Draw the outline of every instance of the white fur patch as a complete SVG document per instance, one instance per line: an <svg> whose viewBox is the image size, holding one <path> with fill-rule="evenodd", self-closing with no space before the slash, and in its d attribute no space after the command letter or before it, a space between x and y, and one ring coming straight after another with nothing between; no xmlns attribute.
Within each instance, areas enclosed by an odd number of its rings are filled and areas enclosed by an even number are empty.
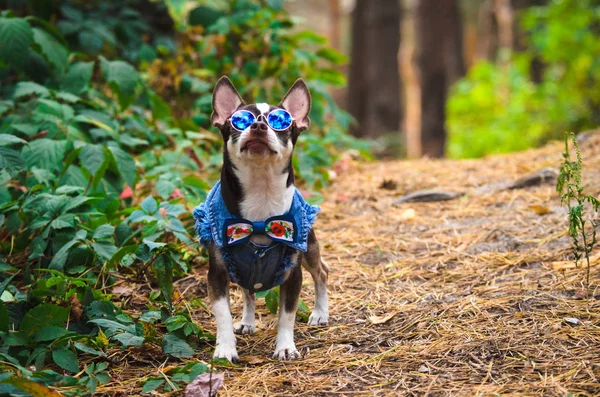
<svg viewBox="0 0 600 397"><path fill-rule="evenodd" d="M269 113L270 107L267 103L257 103L256 106L261 113L266 115L267 114Z"/></svg>
<svg viewBox="0 0 600 397"><path fill-rule="evenodd" d="M275 351L273 357L284 360L288 359L292 360L300 357L300 354L297 350L294 341L294 332L295 312L289 313L284 309L280 308L280 312L278 324L278 333Z"/></svg>
<svg viewBox="0 0 600 397"><path fill-rule="evenodd" d="M212 310L216 320L217 331L216 346L214 357L217 358L225 358L230 361L234 361L238 359L235 336L233 330L233 324L228 299L224 297L218 299L211 303Z"/></svg>

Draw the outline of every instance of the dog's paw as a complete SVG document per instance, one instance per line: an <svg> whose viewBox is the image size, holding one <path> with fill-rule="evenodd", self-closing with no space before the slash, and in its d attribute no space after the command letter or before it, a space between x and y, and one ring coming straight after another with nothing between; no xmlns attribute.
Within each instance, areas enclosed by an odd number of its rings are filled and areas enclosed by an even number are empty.
<svg viewBox="0 0 600 397"><path fill-rule="evenodd" d="M308 323L309 326L324 326L328 325L328 321L329 317L328 313L316 310L315 311L314 309L309 318Z"/></svg>
<svg viewBox="0 0 600 397"><path fill-rule="evenodd" d="M232 363L236 363L239 359L239 357L235 346L231 346L223 344L220 344L216 346L215 352L213 356L214 359L220 358L224 358Z"/></svg>
<svg viewBox="0 0 600 397"><path fill-rule="evenodd" d="M294 344L288 346L277 346L273 355L273 358L284 360L293 360L301 358L301 355L296 348Z"/></svg>
<svg viewBox="0 0 600 397"><path fill-rule="evenodd" d="M241 323L234 327L234 332L237 334L243 335L248 334L248 335L253 334L256 332L256 327L253 323L253 325L241 324Z"/></svg>

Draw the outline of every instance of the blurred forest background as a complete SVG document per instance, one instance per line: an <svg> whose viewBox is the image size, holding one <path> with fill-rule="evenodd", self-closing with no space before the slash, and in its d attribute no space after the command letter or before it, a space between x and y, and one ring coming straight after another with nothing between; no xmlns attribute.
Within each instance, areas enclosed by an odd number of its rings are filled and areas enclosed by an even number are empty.
<svg viewBox="0 0 600 397"><path fill-rule="evenodd" d="M176 361L189 356L215 338L192 320L191 312L205 306L201 299L185 300L177 283L191 270L207 264L195 238L191 212L219 177L222 143L219 133L209 125L212 86L221 75L228 75L247 101L277 102L297 77L306 79L313 97L312 126L297 142L294 161L300 187L311 202L323 200L319 192L357 157L388 156L474 157L536 146L569 130L579 131L598 125L600 114L600 43L597 39L600 16L599 0L421 0L307 0L303 1L263 0L0 0L0 339L0 391L15 394L31 382L86 396L111 381L106 353L143 345L152 346L147 360L172 360L171 372L137 385L145 391L167 391L180 387L208 368L199 361ZM128 299L133 284L144 297L143 302Z"/></svg>
<svg viewBox="0 0 600 397"><path fill-rule="evenodd" d="M386 155L476 157L491 153L515 151L542 144L550 139L561 138L565 130L579 131L597 126L599 122L599 98L595 88L600 77L598 31L600 2L591 0L441 0L437 1L417 0L329 0L327 11L323 1L289 2L293 14L306 17L303 25L328 35L333 47L349 56L349 63L341 68L348 76L348 87L335 93L336 101L359 121L351 130L355 136L378 139Z"/></svg>

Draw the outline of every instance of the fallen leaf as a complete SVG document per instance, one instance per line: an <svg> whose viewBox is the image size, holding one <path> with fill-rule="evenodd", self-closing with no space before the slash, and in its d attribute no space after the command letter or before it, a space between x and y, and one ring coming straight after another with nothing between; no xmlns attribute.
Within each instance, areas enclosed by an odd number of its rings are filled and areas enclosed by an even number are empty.
<svg viewBox="0 0 600 397"><path fill-rule="evenodd" d="M383 316L371 316L369 317L369 321L373 324L382 324L387 322L395 316L395 315L399 313L397 311Z"/></svg>
<svg viewBox="0 0 600 397"><path fill-rule="evenodd" d="M576 318L572 318L568 317L563 320L569 324L574 325L578 325L580 324L580 320Z"/></svg>
<svg viewBox="0 0 600 397"><path fill-rule="evenodd" d="M171 199L179 198L183 197L183 193L177 188L175 188L172 193L171 195Z"/></svg>
<svg viewBox="0 0 600 397"><path fill-rule="evenodd" d="M552 212L550 208L544 206L538 205L532 205L527 207L532 210L537 214L540 215L545 215Z"/></svg>
<svg viewBox="0 0 600 397"><path fill-rule="evenodd" d="M405 210L400 214L400 218L404 220L414 219L416 216L416 212L414 209L410 208Z"/></svg>
<svg viewBox="0 0 600 397"><path fill-rule="evenodd" d="M131 198L133 196L133 192L131 188L127 184L119 197L121 199Z"/></svg>
<svg viewBox="0 0 600 397"><path fill-rule="evenodd" d="M246 356L248 357L244 357L244 361L245 361L249 364L254 365L263 363L268 361L266 358L258 356Z"/></svg>
<svg viewBox="0 0 600 397"><path fill-rule="evenodd" d="M350 199L351 198L347 195L343 193L339 193L335 195L335 201L338 202L348 202Z"/></svg>
<svg viewBox="0 0 600 397"><path fill-rule="evenodd" d="M112 292L112 294L124 296L128 296L132 295L134 291L134 287L127 285L121 285L113 288L111 292Z"/></svg>
<svg viewBox="0 0 600 397"><path fill-rule="evenodd" d="M575 295L574 295L576 299L584 299L588 297L589 295L589 291L586 289L580 289L576 291Z"/></svg>
<svg viewBox="0 0 600 397"><path fill-rule="evenodd" d="M189 384L186 388L185 393L185 397L209 397L216 396L218 389L222 387L224 379L224 373L215 374L217 373L205 373L196 377L193 382Z"/></svg>

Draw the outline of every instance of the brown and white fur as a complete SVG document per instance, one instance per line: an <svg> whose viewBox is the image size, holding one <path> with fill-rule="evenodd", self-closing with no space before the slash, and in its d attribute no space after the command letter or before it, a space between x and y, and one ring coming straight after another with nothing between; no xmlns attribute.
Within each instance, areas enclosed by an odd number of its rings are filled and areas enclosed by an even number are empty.
<svg viewBox="0 0 600 397"><path fill-rule="evenodd" d="M292 164L293 149L300 133L309 127L310 95L307 85L300 79L295 82L278 106L261 103L246 105L228 78L223 76L214 87L212 124L220 129L224 142L224 153L221 180L221 191L227 209L234 215L253 221L263 221L270 217L286 213L291 205L294 192L294 176ZM273 358L295 360L301 356L294 343L294 322L302 281L302 264L314 279L316 293L315 306L309 319L308 325L327 325L329 320L327 293L327 281L329 269L322 259L314 230L310 231L308 238L308 249L306 253L298 252L294 259L295 265L286 274L284 283L280 286L280 304L277 339ZM244 306L241 322L234 327L230 308L228 271L218 249L211 245L209 252L208 290L217 327L215 358L225 358L233 362L238 360L235 334L252 334L256 331L255 320L255 295L244 289L243 294ZM266 115L275 108L282 108L288 111L295 121L288 130L275 132L266 123ZM231 127L229 118L238 109L249 110L258 118L246 131L240 132ZM256 243L269 243L268 236L252 236Z"/></svg>

